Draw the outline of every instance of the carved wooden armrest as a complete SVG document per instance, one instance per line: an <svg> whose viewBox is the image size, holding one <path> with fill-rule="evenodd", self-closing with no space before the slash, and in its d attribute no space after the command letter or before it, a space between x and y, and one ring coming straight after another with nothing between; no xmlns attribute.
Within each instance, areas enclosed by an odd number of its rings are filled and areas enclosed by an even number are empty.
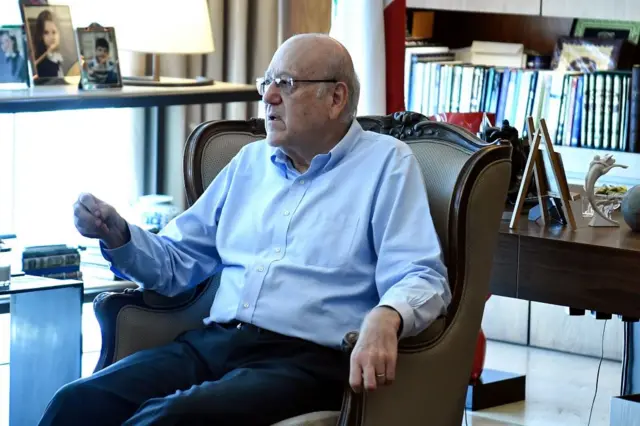
<svg viewBox="0 0 640 426"><path fill-rule="evenodd" d="M446 321L444 317L440 317L435 321L426 329L417 335L415 336L404 338L399 341L399 351L408 350L414 351L419 350L423 350L432 345L435 340L439 338L442 333L445 329ZM359 335L359 331L352 331L347 333L344 337L340 348L347 353L351 353L357 342Z"/></svg>

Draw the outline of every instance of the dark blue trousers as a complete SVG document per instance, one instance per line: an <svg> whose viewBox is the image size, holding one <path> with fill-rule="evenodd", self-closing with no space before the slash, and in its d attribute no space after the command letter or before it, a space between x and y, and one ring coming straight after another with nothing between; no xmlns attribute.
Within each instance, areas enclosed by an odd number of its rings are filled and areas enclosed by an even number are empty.
<svg viewBox="0 0 640 426"><path fill-rule="evenodd" d="M348 383L349 357L342 352L260 329L250 325L215 324L208 327L183 334L169 345L139 352L123 359L89 377L80 379L62 387L54 396L40 422L40 426L62 426L171 425L208 426L231 425L237 426L270 425L278 421L304 413L321 410L340 410L343 389Z"/></svg>

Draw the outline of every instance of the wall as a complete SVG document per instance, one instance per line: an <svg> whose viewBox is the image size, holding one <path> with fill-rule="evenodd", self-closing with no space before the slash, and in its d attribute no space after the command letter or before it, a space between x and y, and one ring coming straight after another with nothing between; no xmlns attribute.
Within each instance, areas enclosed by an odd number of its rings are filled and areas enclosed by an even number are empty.
<svg viewBox="0 0 640 426"><path fill-rule="evenodd" d="M319 32L320 33L328 33L330 29L331 17L331 0L279 0L280 26L280 40L281 42L295 34Z"/></svg>

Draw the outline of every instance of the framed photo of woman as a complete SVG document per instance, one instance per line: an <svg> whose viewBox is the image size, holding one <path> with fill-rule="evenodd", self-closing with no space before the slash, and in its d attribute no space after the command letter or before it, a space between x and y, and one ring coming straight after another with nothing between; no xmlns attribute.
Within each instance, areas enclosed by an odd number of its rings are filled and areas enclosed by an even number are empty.
<svg viewBox="0 0 640 426"><path fill-rule="evenodd" d="M50 5L46 6L28 5L22 5L22 11L26 29L28 42L30 49L30 59L34 75L34 84L67 84L66 77L75 77L80 75L80 64L75 33L71 18L70 7L62 5Z"/></svg>

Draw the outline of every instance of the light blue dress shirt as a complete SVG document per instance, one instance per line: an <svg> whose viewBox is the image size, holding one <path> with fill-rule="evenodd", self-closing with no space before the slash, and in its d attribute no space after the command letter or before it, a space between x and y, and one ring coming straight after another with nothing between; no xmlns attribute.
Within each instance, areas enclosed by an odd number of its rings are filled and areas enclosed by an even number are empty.
<svg viewBox="0 0 640 426"><path fill-rule="evenodd" d="M157 236L130 224L131 241L111 251L103 247L103 253L117 274L166 295L175 295L198 284L216 272L221 272L221 284L205 323L237 320L279 333L308 340L330 347L338 347L347 332L359 329L366 314L378 305L393 307L401 315L403 322L401 337L417 334L446 311L451 296L439 241L431 218L422 175L416 159L406 144L392 137L366 131L354 120L345 136L329 153L316 156L305 173L297 172L283 151L262 140L246 145L219 174L193 206L173 220Z"/></svg>

